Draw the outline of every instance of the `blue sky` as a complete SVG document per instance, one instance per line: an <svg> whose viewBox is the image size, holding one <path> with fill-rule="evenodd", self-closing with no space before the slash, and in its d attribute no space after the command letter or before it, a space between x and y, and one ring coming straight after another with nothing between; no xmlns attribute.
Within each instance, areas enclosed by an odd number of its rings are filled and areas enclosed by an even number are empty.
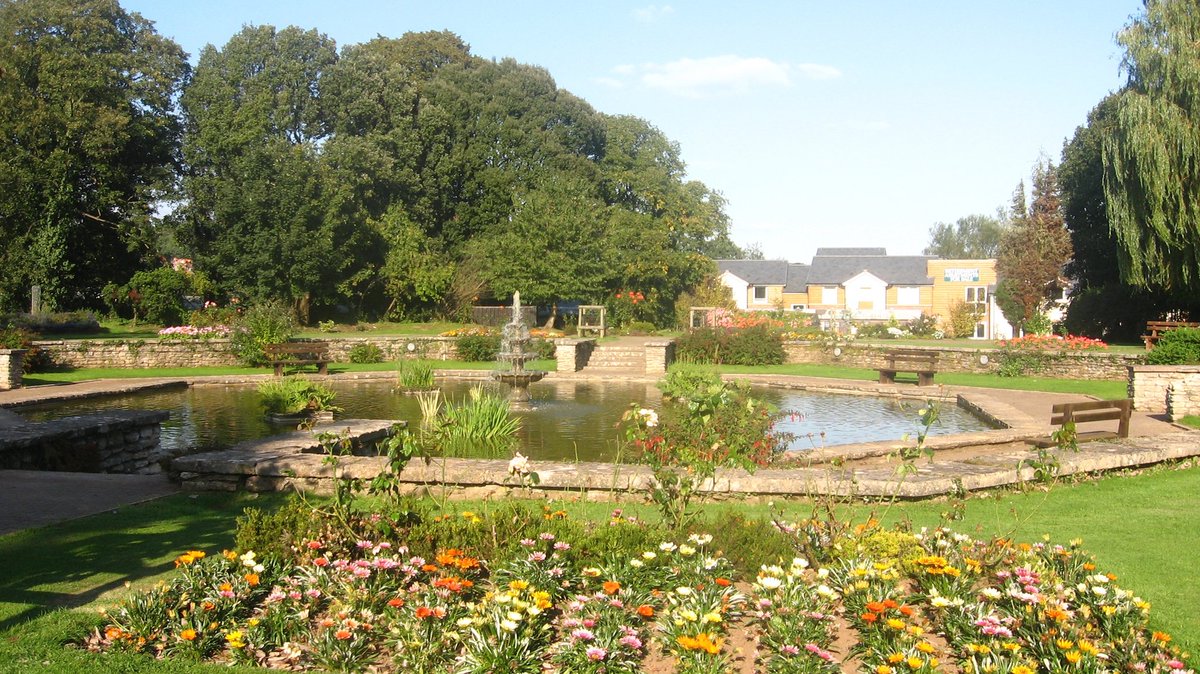
<svg viewBox="0 0 1200 674"><path fill-rule="evenodd" d="M1095 104L1124 81L1115 34L1142 8L1141 0L844 1L678 1L655 4L602 0L582 1L326 0L121 0L127 10L139 12L195 57L206 43L221 46L245 24L317 28L343 45L414 31L449 29L462 37L477 57L514 59L546 68L560 85L605 113L642 116L680 144L689 175L725 195L736 243L760 243L767 257L806 262L818 246L885 246L893 254L918 254L927 243L930 225L1007 205L1014 189L1043 154L1057 162L1063 145Z"/></svg>

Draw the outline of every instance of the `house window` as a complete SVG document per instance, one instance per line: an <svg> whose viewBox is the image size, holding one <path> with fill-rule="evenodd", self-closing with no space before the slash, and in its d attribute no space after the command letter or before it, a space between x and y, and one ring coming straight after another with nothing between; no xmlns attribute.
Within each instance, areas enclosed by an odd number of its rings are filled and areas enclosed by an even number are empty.
<svg viewBox="0 0 1200 674"><path fill-rule="evenodd" d="M764 286L755 286L753 289L753 299L755 303L766 303L768 299L768 289Z"/></svg>
<svg viewBox="0 0 1200 674"><path fill-rule="evenodd" d="M897 287L897 305L904 306L916 306L920 304L920 287Z"/></svg>
<svg viewBox="0 0 1200 674"><path fill-rule="evenodd" d="M988 337L988 330L986 321L988 296L986 286L974 286L965 288L965 302L974 309L978 320L974 332L974 338L984 339Z"/></svg>
<svg viewBox="0 0 1200 674"><path fill-rule="evenodd" d="M822 287L821 298L821 304L826 305L838 305L838 288L834 286L832 287Z"/></svg>
<svg viewBox="0 0 1200 674"><path fill-rule="evenodd" d="M806 311L806 304L791 304L791 311Z"/></svg>
<svg viewBox="0 0 1200 674"><path fill-rule="evenodd" d="M987 288L984 286L980 286L976 287L969 287L965 288L965 300L967 304L973 304L986 305L987 301Z"/></svg>

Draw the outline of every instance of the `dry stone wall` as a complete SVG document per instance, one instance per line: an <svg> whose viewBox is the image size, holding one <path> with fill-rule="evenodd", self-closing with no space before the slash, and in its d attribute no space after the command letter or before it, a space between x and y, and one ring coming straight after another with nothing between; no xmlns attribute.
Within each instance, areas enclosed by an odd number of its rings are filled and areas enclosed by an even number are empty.
<svg viewBox="0 0 1200 674"><path fill-rule="evenodd" d="M0 390L7 390L21 387L22 382L23 370L23 358L26 351L22 349L0 349Z"/></svg>
<svg viewBox="0 0 1200 674"><path fill-rule="evenodd" d="M1173 421L1182 416L1200 413L1200 366L1188 365L1142 365L1128 367L1129 394L1134 400L1133 406L1136 410L1148 413L1167 413Z"/></svg>
<svg viewBox="0 0 1200 674"><path fill-rule="evenodd" d="M789 342L784 345L788 363L832 364L870 369L881 368L884 364L884 357L887 351L897 348L920 350L938 353L938 371L989 373L999 372L1002 353L996 349L978 349L958 347L865 345L852 343L832 346L808 342ZM1085 352L1047 352L1043 361L1043 369L1038 372L1039 376L1082 379L1122 380L1126 378L1128 367L1138 362L1140 356L1097 351Z"/></svg>
<svg viewBox="0 0 1200 674"><path fill-rule="evenodd" d="M43 422L29 422L8 427L0 438L0 469L14 469L114 473L144 473L161 471L160 423L170 417L166 411L115 411L60 419Z"/></svg>

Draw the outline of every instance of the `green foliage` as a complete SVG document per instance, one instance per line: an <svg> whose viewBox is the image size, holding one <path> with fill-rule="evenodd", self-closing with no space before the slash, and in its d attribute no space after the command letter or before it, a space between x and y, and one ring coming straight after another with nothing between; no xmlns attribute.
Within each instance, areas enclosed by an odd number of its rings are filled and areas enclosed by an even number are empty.
<svg viewBox="0 0 1200 674"><path fill-rule="evenodd" d="M623 333L629 335L652 335L657 329L653 323L642 321L634 321L624 326Z"/></svg>
<svg viewBox="0 0 1200 674"><path fill-rule="evenodd" d="M546 360L551 360L555 358L557 348L553 341L549 339L544 339L536 338L530 340L527 346L529 350L537 359Z"/></svg>
<svg viewBox="0 0 1200 674"><path fill-rule="evenodd" d="M253 550L261 557L270 557L282 562L292 562L296 560L298 551L305 542L313 538L314 522L310 505L300 498L294 496L278 509L267 509L248 506L236 520L234 539L238 550Z"/></svg>
<svg viewBox="0 0 1200 674"><path fill-rule="evenodd" d="M297 328L294 316L290 308L281 302L266 302L253 305L244 312L234 325L230 336L231 348L242 363L248 366L260 366L270 364L263 350L266 345L287 342L295 333Z"/></svg>
<svg viewBox="0 0 1200 674"><path fill-rule="evenodd" d="M675 326L684 329L692 327L689 323L692 307L709 307L726 309L731 311L737 308L729 290L714 273L705 276L693 286L680 294L675 304Z"/></svg>
<svg viewBox="0 0 1200 674"><path fill-rule="evenodd" d="M130 281L122 289L132 309L134 320L140 319L161 325L181 325L186 310L183 305L183 296L190 293L193 287L189 275L167 267L160 267L153 270L136 272Z"/></svg>
<svg viewBox="0 0 1200 674"><path fill-rule="evenodd" d="M997 254L996 269L1000 281L995 297L1006 319L1016 328L1021 328L1043 310L1048 298L1057 287L1064 268L1072 253L1070 236L1064 225L1057 169L1048 159L1035 165L1032 180L1032 202L1026 208L1023 181L1015 191L1011 211L1012 225L1004 234Z"/></svg>
<svg viewBox="0 0 1200 674"><path fill-rule="evenodd" d="M398 383L400 388L405 391L428 391L436 388L433 365L427 361L419 360L401 360L398 367Z"/></svg>
<svg viewBox="0 0 1200 674"><path fill-rule="evenodd" d="M0 169L0 205L0 311L29 307L31 285L41 285L43 302L48 309L96 308L97 292L107 282L121 281L153 259L153 210L173 184L174 151L180 127L173 113L175 96L189 69L181 47L156 33L151 22L107 0L32 0L0 3L0 134L5 140L5 159Z"/></svg>
<svg viewBox="0 0 1200 674"><path fill-rule="evenodd" d="M1104 189L1110 226L1118 241L1119 265L1122 281L1133 286L1195 293L1200 284L1196 261L1200 245L1200 216L1192 206L1200 199L1197 158L1200 154L1200 111L1196 91L1200 83L1200 44L1195 39L1200 23L1193 3L1187 0L1153 0L1117 37L1124 50L1128 83L1116 96L1114 119L1103 140Z"/></svg>
<svg viewBox="0 0 1200 674"><path fill-rule="evenodd" d="M1162 333L1156 345L1146 356L1146 363L1154 365L1200 364L1200 329L1194 328L1175 328Z"/></svg>
<svg viewBox="0 0 1200 674"><path fill-rule="evenodd" d="M336 397L336 393L324 385L296 376L298 377L271 378L258 384L257 389L260 396L260 402L267 414L293 415L310 412L340 410L332 404Z"/></svg>
<svg viewBox="0 0 1200 674"><path fill-rule="evenodd" d="M972 305L956 300L950 304L947 320L943 326L946 337L951 338L966 338L974 335L975 327L981 317L976 305Z"/></svg>
<svg viewBox="0 0 1200 674"><path fill-rule="evenodd" d="M933 225L929 232L929 243L923 253L949 259L988 259L996 257L1006 225L1000 218L979 214L975 214L961 218L953 225L940 222Z"/></svg>
<svg viewBox="0 0 1200 674"><path fill-rule="evenodd" d="M779 332L766 326L755 326L744 328L697 328L680 337L676 345L678 359L686 362L737 365L774 365L783 363L786 357Z"/></svg>
<svg viewBox="0 0 1200 674"><path fill-rule="evenodd" d="M500 335L465 335L457 338L456 343L456 352L461 360L472 362L482 362L495 361L500 349Z"/></svg>
<svg viewBox="0 0 1200 674"><path fill-rule="evenodd" d="M695 392L704 390L720 384L720 376L712 366L698 363L684 362L675 362L670 365L664 377L657 382L657 386L664 396L676 399L685 399L695 394Z"/></svg>
<svg viewBox="0 0 1200 674"><path fill-rule="evenodd" d="M430 441L445 455L453 455L469 447L485 446L496 456L506 455L514 443L520 427L520 419L511 413L507 397L486 390L478 386L471 389L467 398L461 401L446 401L437 417Z"/></svg>
<svg viewBox="0 0 1200 674"><path fill-rule="evenodd" d="M920 337L925 337L932 336L938 328L938 322L936 316L922 312L920 316L911 320L906 324L906 328L913 336Z"/></svg>
<svg viewBox="0 0 1200 674"><path fill-rule="evenodd" d="M384 354L380 347L373 343L367 342L364 342L353 345L349 352L349 358L351 363L379 363L384 361Z"/></svg>

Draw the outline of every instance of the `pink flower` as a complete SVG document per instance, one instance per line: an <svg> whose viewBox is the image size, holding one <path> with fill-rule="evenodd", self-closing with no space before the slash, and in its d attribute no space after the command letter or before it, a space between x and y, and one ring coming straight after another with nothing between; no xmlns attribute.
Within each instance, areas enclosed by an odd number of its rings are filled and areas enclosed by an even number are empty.
<svg viewBox="0 0 1200 674"><path fill-rule="evenodd" d="M605 649L593 646L588 648L586 651L586 655L590 660L599 661L604 660L607 654Z"/></svg>
<svg viewBox="0 0 1200 674"><path fill-rule="evenodd" d="M618 643L632 650L641 650L643 643L636 635L628 634L620 639Z"/></svg>
<svg viewBox="0 0 1200 674"><path fill-rule="evenodd" d="M594 639L594 634L590 630L584 629L576 629L571 632L571 637L579 641L590 641Z"/></svg>

